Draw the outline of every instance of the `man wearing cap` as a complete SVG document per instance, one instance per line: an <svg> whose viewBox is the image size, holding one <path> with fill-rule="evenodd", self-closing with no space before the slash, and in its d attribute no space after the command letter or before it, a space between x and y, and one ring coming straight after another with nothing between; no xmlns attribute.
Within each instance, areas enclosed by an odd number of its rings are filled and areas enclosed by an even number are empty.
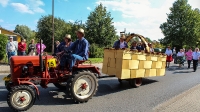
<svg viewBox="0 0 200 112"><path fill-rule="evenodd" d="M69 59L70 69L71 71L72 69L72 67L76 64L74 63L78 60L79 61L83 60L87 60L88 58L89 46L89 42L85 39L84 35L85 36L84 30L81 28L77 31L76 30L76 34L78 39L70 46L70 50L72 50L72 52L71 59Z"/></svg>
<svg viewBox="0 0 200 112"><path fill-rule="evenodd" d="M13 38L12 35L9 39L11 40L6 44L6 51L8 58L8 62L10 65L10 60L9 62L10 57L15 55L16 53L15 52L17 51L17 47L15 43L13 42Z"/></svg>
<svg viewBox="0 0 200 112"><path fill-rule="evenodd" d="M64 40L65 38L65 42L62 42L59 46L58 52L57 55L61 55L63 52L67 52L70 53L67 51L70 51L70 47L73 43L71 37L71 35L70 34L66 34ZM71 55L66 53L63 55L62 56L60 60L61 71L62 69L63 71L66 64L67 58L71 58L68 56Z"/></svg>
<svg viewBox="0 0 200 112"><path fill-rule="evenodd" d="M119 40L114 43L113 48L117 49L121 49L128 48L128 45L126 41L124 41L125 39L125 35L121 35Z"/></svg>

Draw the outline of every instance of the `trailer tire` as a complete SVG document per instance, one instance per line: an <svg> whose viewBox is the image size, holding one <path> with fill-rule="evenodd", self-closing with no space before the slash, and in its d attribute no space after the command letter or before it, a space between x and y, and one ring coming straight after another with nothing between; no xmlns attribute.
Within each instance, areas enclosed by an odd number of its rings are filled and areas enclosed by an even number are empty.
<svg viewBox="0 0 200 112"><path fill-rule="evenodd" d="M129 82L130 86L136 88L137 88L142 85L142 78L133 78L135 79L130 79Z"/></svg>
<svg viewBox="0 0 200 112"><path fill-rule="evenodd" d="M15 111L25 111L32 107L35 102L36 98L36 95L34 89L27 85L21 85L13 87L9 93L8 92L7 98L7 102L10 108L11 108Z"/></svg>
<svg viewBox="0 0 200 112"><path fill-rule="evenodd" d="M57 86L57 88L62 90L66 90L66 84L57 83L53 83L56 88ZM64 83L63 81L62 83Z"/></svg>
<svg viewBox="0 0 200 112"><path fill-rule="evenodd" d="M72 98L74 101L74 102L78 103L82 103L86 102L90 99L95 95L98 88L98 85L97 80L94 74L89 71L78 71L70 77L67 83L67 93L71 99Z"/></svg>

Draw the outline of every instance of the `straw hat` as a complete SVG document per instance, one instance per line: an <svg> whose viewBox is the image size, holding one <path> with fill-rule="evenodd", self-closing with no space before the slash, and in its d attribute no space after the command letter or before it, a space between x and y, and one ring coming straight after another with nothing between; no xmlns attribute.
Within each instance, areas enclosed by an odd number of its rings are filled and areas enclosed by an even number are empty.
<svg viewBox="0 0 200 112"><path fill-rule="evenodd" d="M123 33L120 37L120 39L125 39L125 35Z"/></svg>
<svg viewBox="0 0 200 112"><path fill-rule="evenodd" d="M83 34L85 36L84 30L81 28L79 28L78 31L75 32L78 33L78 32Z"/></svg>
<svg viewBox="0 0 200 112"><path fill-rule="evenodd" d="M67 34L66 33L65 38L70 39L71 39L71 35L70 34Z"/></svg>

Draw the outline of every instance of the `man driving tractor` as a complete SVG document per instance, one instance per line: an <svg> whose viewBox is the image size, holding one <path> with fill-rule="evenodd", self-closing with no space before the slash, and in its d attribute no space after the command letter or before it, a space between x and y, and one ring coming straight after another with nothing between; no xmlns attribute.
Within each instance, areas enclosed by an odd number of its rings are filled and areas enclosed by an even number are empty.
<svg viewBox="0 0 200 112"><path fill-rule="evenodd" d="M73 44L69 46L69 50L73 52L72 53L69 57L66 57L68 61L70 74L71 74L72 68L75 64L77 60L78 61L87 60L88 59L89 45L88 41L84 38L85 34L83 29L81 28L77 31L76 32L77 38L78 38Z"/></svg>

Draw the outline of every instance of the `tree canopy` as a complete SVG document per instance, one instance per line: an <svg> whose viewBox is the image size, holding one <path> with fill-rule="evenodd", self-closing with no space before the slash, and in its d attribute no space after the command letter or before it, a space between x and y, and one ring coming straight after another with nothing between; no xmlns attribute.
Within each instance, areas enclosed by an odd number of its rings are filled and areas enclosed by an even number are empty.
<svg viewBox="0 0 200 112"><path fill-rule="evenodd" d="M6 53L6 45L8 41L8 37L6 35L0 34L0 59L1 61L4 57Z"/></svg>
<svg viewBox="0 0 200 112"><path fill-rule="evenodd" d="M170 9L171 13L167 14L167 22L165 22L160 25L160 30L161 28L163 35L164 33L164 38L160 40L162 44L166 45L179 46L180 48L184 46L185 45L191 46L195 44L196 44L197 41L199 41L200 33L200 13L198 9L193 10L191 6L189 5L187 0L178 0L174 2L172 7Z"/></svg>
<svg viewBox="0 0 200 112"><path fill-rule="evenodd" d="M101 4L100 4L92 11L88 17L88 19L86 23L86 35L90 43L94 43L100 47L106 47L111 46L116 39L116 33L112 20L110 12L107 12L106 7L105 7Z"/></svg>
<svg viewBox="0 0 200 112"><path fill-rule="evenodd" d="M31 30L28 26L24 25L16 25L14 32L17 33L18 33L23 37L21 38L29 39L34 37L34 32L32 31Z"/></svg>

